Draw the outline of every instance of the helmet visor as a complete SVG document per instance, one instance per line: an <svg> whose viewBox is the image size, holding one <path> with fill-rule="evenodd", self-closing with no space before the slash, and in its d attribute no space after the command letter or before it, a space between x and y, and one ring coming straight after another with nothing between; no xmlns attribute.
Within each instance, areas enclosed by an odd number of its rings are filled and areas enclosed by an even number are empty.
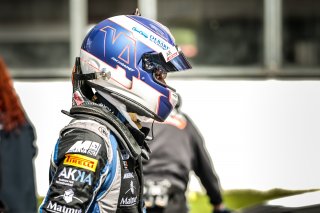
<svg viewBox="0 0 320 213"><path fill-rule="evenodd" d="M179 50L174 54L167 56L167 60L165 60L164 55L166 53L148 53L144 54L143 58L144 58L143 62L146 64L150 64L151 66L150 68L144 67L148 70L152 70L155 67L159 65L167 72L171 72L185 70L190 69L192 68L190 64L184 55L182 51Z"/></svg>
<svg viewBox="0 0 320 213"><path fill-rule="evenodd" d="M170 71L177 71L191 69L192 67L186 58L182 51L178 51L179 55L178 55L166 63L168 65L168 69L170 70L166 70L169 72Z"/></svg>

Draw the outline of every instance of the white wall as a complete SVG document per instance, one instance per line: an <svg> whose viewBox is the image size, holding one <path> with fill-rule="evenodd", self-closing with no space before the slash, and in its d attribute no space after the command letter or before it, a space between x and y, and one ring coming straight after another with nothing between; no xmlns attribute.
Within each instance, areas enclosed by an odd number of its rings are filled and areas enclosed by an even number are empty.
<svg viewBox="0 0 320 213"><path fill-rule="evenodd" d="M209 152L224 189L249 188L263 190L278 187L289 189L306 189L319 187L320 174L318 163L320 159L320 130L320 81L292 81L258 80L254 81L238 80L169 80L169 85L174 86L183 98L182 110L189 114L203 134ZM51 151L57 139L59 131L70 119L61 113L61 109L69 109L71 105L71 85L70 81L50 82L25 82L15 81L15 87L29 116L36 128L38 137L37 144L39 151L35 162L38 192L41 196L45 194L48 186L48 170ZM190 186L191 190L200 190L199 186L193 177Z"/></svg>

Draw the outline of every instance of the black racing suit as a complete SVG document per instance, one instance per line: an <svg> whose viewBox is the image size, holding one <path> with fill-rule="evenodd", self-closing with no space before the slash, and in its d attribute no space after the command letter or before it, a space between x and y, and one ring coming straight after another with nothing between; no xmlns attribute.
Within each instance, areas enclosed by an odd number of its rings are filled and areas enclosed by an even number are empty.
<svg viewBox="0 0 320 213"><path fill-rule="evenodd" d="M212 204L215 205L222 203L219 180L215 173L209 156L204 145L204 140L190 119L185 115L177 113L177 111L173 111L166 121L162 123L154 122L153 129L154 139L149 143L151 152L149 161L143 161L144 175L146 186L145 194L146 200L147 212L184 213L188 211L185 194L189 180L189 172L193 170L200 179L202 184L206 190ZM166 203L163 193L167 193L169 199ZM160 185L162 185L162 189L154 190ZM143 125L151 126L150 122ZM168 184L163 180L168 180L170 184ZM157 193L163 194L158 197Z"/></svg>
<svg viewBox="0 0 320 213"><path fill-rule="evenodd" d="M116 213L143 213L141 182L142 182L141 159L141 151L140 147L136 141L140 140L144 141L144 134L131 131L125 124L119 113L112 113L99 106L80 106L74 107L70 110L70 116L74 118L61 132L52 155L50 170L50 186L47 194L38 212L54 212L58 213L62 212L83 213L87 212Z"/></svg>
<svg viewBox="0 0 320 213"><path fill-rule="evenodd" d="M28 119L27 123L18 127L10 132L6 132L0 128L0 212L19 213L33 213L37 211L37 204L33 160L35 157L37 150L35 141L36 139L36 133L34 127ZM2 207L1 211L1 201L3 202Z"/></svg>

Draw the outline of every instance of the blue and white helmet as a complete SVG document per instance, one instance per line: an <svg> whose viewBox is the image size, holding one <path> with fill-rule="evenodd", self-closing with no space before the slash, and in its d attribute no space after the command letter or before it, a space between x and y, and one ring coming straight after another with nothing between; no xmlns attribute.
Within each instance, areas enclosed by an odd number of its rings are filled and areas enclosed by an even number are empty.
<svg viewBox="0 0 320 213"><path fill-rule="evenodd" d="M99 78L88 80L88 84L100 92L110 94L126 105L128 112L134 112L140 115L152 118L159 121L165 120L177 103L178 97L174 89L168 86L164 80L168 72L190 69L191 67L184 55L175 43L174 39L169 30L164 26L156 21L135 15L122 15L109 18L97 24L87 35L84 40L81 48L80 57L81 69L83 74L88 74L92 73L99 74Z"/></svg>

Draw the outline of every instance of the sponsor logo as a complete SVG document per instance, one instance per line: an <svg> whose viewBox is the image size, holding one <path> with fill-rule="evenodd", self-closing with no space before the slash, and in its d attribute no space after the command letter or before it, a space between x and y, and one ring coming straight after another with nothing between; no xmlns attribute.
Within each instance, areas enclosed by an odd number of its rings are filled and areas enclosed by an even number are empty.
<svg viewBox="0 0 320 213"><path fill-rule="evenodd" d="M88 185L92 185L92 177L91 173L89 174L86 173L86 172L71 168L66 168L66 167L59 173L58 178L60 179L55 182L59 183L63 185L67 185L71 184L71 186L73 185L74 181L83 183L87 183Z"/></svg>
<svg viewBox="0 0 320 213"><path fill-rule="evenodd" d="M121 150L121 156L122 160L128 160L130 156L128 152L125 150Z"/></svg>
<svg viewBox="0 0 320 213"><path fill-rule="evenodd" d="M133 181L131 179L130 184L130 188L124 193L129 197L122 197L120 203L121 206L131 206L136 204L137 200L137 196L135 194L136 190L136 186L135 188ZM127 195L132 195L130 196Z"/></svg>
<svg viewBox="0 0 320 213"><path fill-rule="evenodd" d="M134 178L133 173L131 172L127 172L129 173L125 173L123 179L129 179Z"/></svg>
<svg viewBox="0 0 320 213"><path fill-rule="evenodd" d="M124 193L127 194L129 192L131 192L133 195L135 191L135 187L132 180L130 183L130 188Z"/></svg>
<svg viewBox="0 0 320 213"><path fill-rule="evenodd" d="M78 141L66 152L69 153L81 153L88 154L94 156L96 156L97 155L99 150L101 146L99 143L86 140L87 141Z"/></svg>
<svg viewBox="0 0 320 213"><path fill-rule="evenodd" d="M70 203L75 199L81 202L82 203L84 202L75 196L74 195L74 191L72 189L68 189L70 190L65 191L63 195L61 195L54 197L56 199L63 198L63 199L66 203Z"/></svg>
<svg viewBox="0 0 320 213"><path fill-rule="evenodd" d="M135 27L133 27L132 30L139 33L140 34L146 38L148 38L148 35L144 32L141 30L139 30Z"/></svg>
<svg viewBox="0 0 320 213"><path fill-rule="evenodd" d="M168 50L169 48L165 43L158 38L152 35L149 36L150 41L151 41L160 47L164 50Z"/></svg>
<svg viewBox="0 0 320 213"><path fill-rule="evenodd" d="M134 69L125 64L117 59L113 57L111 59L117 63L119 64L126 69L130 71L134 71Z"/></svg>
<svg viewBox="0 0 320 213"><path fill-rule="evenodd" d="M67 207L63 205L59 205L55 202L53 202L49 201L49 203L47 207L45 208L48 210L52 212L65 213L82 213L82 210L80 209L73 208Z"/></svg>
<svg viewBox="0 0 320 213"><path fill-rule="evenodd" d="M124 169L128 169L128 162L126 161L122 161L123 163Z"/></svg>
<svg viewBox="0 0 320 213"><path fill-rule="evenodd" d="M169 61L173 59L174 58L180 54L177 52L174 53L170 55L166 57L168 58L165 60Z"/></svg>
<svg viewBox="0 0 320 213"><path fill-rule="evenodd" d="M137 198L137 196L129 198L122 198L120 204L120 205L125 206L130 206L136 204Z"/></svg>
<svg viewBox="0 0 320 213"><path fill-rule="evenodd" d="M64 165L68 165L77 167L89 170L95 172L98 161L98 160L85 156L77 154L65 154L66 158L65 158L63 163Z"/></svg>
<svg viewBox="0 0 320 213"><path fill-rule="evenodd" d="M163 54L163 55L166 61L167 62L171 60L180 54L179 53L176 49L171 49L170 51L170 49L161 53Z"/></svg>
<svg viewBox="0 0 320 213"><path fill-rule="evenodd" d="M75 182L64 179L58 179L60 180L56 180L55 182L60 185L63 185L72 187L74 183Z"/></svg>
<svg viewBox="0 0 320 213"><path fill-rule="evenodd" d="M100 30L106 34L104 35L108 35L109 36L105 36L103 49L103 53L105 57L111 57L115 62L119 64L126 69L130 71L135 71L134 67L135 67L137 63L136 58L136 39L132 37L134 36L132 35L128 35L127 32L119 31L118 33L116 29L115 29L110 26L106 26L101 29ZM118 55L118 57L114 58L113 58L107 50L110 50L108 49L112 49L114 54L112 55ZM113 38L111 39L106 39L108 38Z"/></svg>
<svg viewBox="0 0 320 213"><path fill-rule="evenodd" d="M98 129L104 136L109 137L108 131L104 128L103 127L99 127ZM107 110L112 111L110 109ZM107 107L106 105L105 107Z"/></svg>

